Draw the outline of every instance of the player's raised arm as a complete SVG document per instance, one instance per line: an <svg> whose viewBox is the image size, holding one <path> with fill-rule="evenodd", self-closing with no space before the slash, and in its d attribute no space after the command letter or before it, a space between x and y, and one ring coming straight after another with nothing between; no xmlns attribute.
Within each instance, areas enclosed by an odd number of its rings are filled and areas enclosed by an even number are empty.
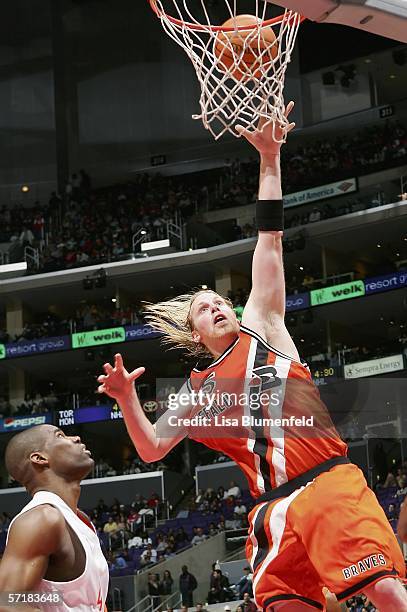
<svg viewBox="0 0 407 612"><path fill-rule="evenodd" d="M98 377L100 385L97 390L101 393L105 393L116 400L120 407L130 437L136 449L142 460L148 463L157 461L165 456L179 442L186 437L187 433L182 425L183 419L189 415L191 407L186 400L188 393L186 386L181 389L178 395L183 400L178 402L176 397L172 397L171 408L167 414L162 416L154 426L145 415L137 395L134 383L146 370L142 367L129 372L125 369L121 355L116 353L114 367L108 363L104 365L105 374ZM179 418L175 424L175 419L169 419L170 416Z"/></svg>
<svg viewBox="0 0 407 612"><path fill-rule="evenodd" d="M265 127L261 127L255 132L250 132L240 127L235 128L257 149L260 155L260 168L259 191L256 216L259 233L252 264L252 289L242 317L242 323L257 332L278 349L298 360L298 352L285 326L284 320L285 312L285 283L282 252L283 218L280 161L280 150L281 144L274 139L281 140L283 135L282 128L278 125L269 124ZM287 118L295 104L291 101L286 108ZM286 129L289 133L295 126L291 122Z"/></svg>
<svg viewBox="0 0 407 612"><path fill-rule="evenodd" d="M18 612L28 610L32 611L41 609L39 605L30 605L22 603L10 602L10 606L3 604L4 594L37 591L37 586L44 577L48 567L50 556L56 554L60 547L61 539L65 525L65 521L59 510L43 506L31 510L20 517L13 523L9 533L8 543L0 565L0 592L3 598L0 604L0 612L7 612L11 611Z"/></svg>

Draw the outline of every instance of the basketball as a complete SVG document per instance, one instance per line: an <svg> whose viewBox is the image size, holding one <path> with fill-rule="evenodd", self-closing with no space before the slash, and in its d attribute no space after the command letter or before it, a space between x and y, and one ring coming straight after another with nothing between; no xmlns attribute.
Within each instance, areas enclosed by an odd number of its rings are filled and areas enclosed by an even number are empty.
<svg viewBox="0 0 407 612"><path fill-rule="evenodd" d="M264 26L259 34L257 28L245 30L236 30L228 32L219 32L216 37L214 45L214 54L217 59L217 69L222 72L230 72L232 77L237 81L248 80L252 78L260 78L263 72L268 70L272 66L273 60L278 56L278 46L275 35L271 26ZM231 18L222 24L221 28L239 28L256 25L260 20L253 15L237 15L236 18Z"/></svg>

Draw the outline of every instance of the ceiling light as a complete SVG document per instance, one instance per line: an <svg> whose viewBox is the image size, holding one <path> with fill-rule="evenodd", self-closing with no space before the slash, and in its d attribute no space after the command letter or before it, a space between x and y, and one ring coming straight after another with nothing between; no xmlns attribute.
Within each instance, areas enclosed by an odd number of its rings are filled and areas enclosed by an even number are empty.
<svg viewBox="0 0 407 612"><path fill-rule="evenodd" d="M208 288L209 287L205 284L201 285L201 287L203 290L207 290Z"/></svg>
<svg viewBox="0 0 407 612"><path fill-rule="evenodd" d="M303 266L299 266L299 268L302 272L304 270Z"/></svg>
<svg viewBox="0 0 407 612"><path fill-rule="evenodd" d="M29 192L29 186L25 185L24 184L21 188L21 190L24 194L25 193Z"/></svg>
<svg viewBox="0 0 407 612"><path fill-rule="evenodd" d="M377 248L381 248L381 244L379 243L377 243Z"/></svg>
<svg viewBox="0 0 407 612"><path fill-rule="evenodd" d="M396 75L392 74L388 76L390 77L389 78L393 80L394 79L396 79Z"/></svg>
<svg viewBox="0 0 407 612"><path fill-rule="evenodd" d="M373 61L369 58L367 58L363 61L367 64L373 63L371 62Z"/></svg>
<svg viewBox="0 0 407 612"><path fill-rule="evenodd" d="M111 300L114 304L115 302L116 304L117 300L116 298L112 298Z"/></svg>

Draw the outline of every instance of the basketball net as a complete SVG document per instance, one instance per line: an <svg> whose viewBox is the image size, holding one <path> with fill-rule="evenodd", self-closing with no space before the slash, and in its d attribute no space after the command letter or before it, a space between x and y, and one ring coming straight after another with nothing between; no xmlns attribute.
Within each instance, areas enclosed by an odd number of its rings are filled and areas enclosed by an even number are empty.
<svg viewBox="0 0 407 612"><path fill-rule="evenodd" d="M266 19L267 3L254 0L256 22L251 26L239 27L236 23L230 28L212 25L205 3L209 0L197 0L196 4L200 4L204 19L198 21L188 7L188 0L149 0L151 7L159 18L166 33L185 51L192 62L201 88L200 105L200 114L192 115L192 119L200 119L216 140L227 132L239 137L233 126L239 124L251 131L256 129L261 118L265 126L269 123L278 124L284 129L289 123L284 114L285 104L283 94L286 69L291 57L299 27L303 18L296 12L287 9L279 18ZM237 0L222 0L226 5L231 20L237 16ZM272 54L264 31L271 26L275 35ZM227 64L215 52L215 47L220 44L228 58ZM257 59L255 68L244 59L254 54ZM164 5L170 6L167 14ZM280 142L287 139L285 134Z"/></svg>

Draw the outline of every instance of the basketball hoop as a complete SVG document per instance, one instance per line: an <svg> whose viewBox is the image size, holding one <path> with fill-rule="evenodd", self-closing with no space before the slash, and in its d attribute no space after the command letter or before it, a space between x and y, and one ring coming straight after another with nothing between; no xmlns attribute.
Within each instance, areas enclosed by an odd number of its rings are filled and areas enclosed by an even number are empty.
<svg viewBox="0 0 407 612"><path fill-rule="evenodd" d="M267 2L260 9L260 0L252 0L256 11L251 15L237 15L237 0L224 0L229 18L223 25L212 25L207 6L207 0L197 0L195 4L200 5L201 16L197 18L188 6L188 0L149 0L152 9L160 20L165 31L185 51L192 62L201 88L200 105L201 113L191 117L201 119L205 128L209 130L216 140L228 131L239 138L234 126L239 123L249 130L255 130L261 118L265 125L271 122L280 124L283 128L289 124L284 114L285 104L283 94L286 69L291 57L300 24L304 17L288 9L278 17L266 19ZM164 5L171 6L166 12Z"/></svg>

